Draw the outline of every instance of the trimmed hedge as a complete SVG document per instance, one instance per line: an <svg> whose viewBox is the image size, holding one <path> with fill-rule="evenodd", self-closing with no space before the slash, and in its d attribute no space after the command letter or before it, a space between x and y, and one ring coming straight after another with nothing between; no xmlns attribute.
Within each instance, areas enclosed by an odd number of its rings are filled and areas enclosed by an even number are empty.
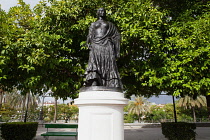
<svg viewBox="0 0 210 140"><path fill-rule="evenodd" d="M170 140L195 140L196 134L195 130L196 128L196 124L194 123L178 122L179 123L171 122L164 122L166 123L161 123L162 129L162 134L166 136L165 137L169 139Z"/></svg>
<svg viewBox="0 0 210 140"><path fill-rule="evenodd" d="M21 122L13 122L9 123L3 123L1 126L1 130L2 138L6 140L31 140L36 136L36 132L38 127L38 122L25 122L27 123Z"/></svg>

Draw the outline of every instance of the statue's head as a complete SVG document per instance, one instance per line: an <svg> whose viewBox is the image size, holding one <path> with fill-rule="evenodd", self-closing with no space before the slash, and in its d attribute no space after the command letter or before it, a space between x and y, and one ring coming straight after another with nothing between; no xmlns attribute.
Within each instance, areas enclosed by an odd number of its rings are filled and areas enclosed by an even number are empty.
<svg viewBox="0 0 210 140"><path fill-rule="evenodd" d="M97 16L100 17L106 17L106 10L103 8L99 8L97 11Z"/></svg>

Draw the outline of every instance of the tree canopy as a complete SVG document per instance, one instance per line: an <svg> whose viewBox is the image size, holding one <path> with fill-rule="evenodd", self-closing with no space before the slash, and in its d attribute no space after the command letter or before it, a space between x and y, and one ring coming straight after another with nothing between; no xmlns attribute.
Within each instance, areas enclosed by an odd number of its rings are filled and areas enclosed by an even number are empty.
<svg viewBox="0 0 210 140"><path fill-rule="evenodd" d="M209 47L210 28L209 21L210 23L209 10L209 2L203 1L197 1L189 0L179 1L171 0L170 4L160 4L165 11L166 9L169 19L167 29L164 33L163 39L164 41L162 47L158 50L161 55L164 65L160 67L159 71L152 70L149 76L153 74L152 78L157 77L158 80L154 80L158 85L162 85L162 89L174 95L182 95L180 96L188 95L196 97L198 94L207 95L210 93L209 84L210 77L209 72L209 60L210 56L209 52L210 46Z"/></svg>
<svg viewBox="0 0 210 140"><path fill-rule="evenodd" d="M83 85L83 77L88 58L88 49L86 45L86 38L90 24L96 20L96 12L97 8L104 7L107 11L107 19L115 24L121 33L122 37L121 48L121 55L117 63L124 87L125 92L128 97L132 94L150 96L154 94L158 95L165 90L168 94L179 95L189 94L197 96L198 94L207 95L210 93L209 52L210 21L209 12L209 1L179 0L162 1L154 0L88 0L55 0L41 1L32 10L23 0L19 0L19 6L12 7L8 12L1 10L0 25L0 88L7 90L11 88L16 87L24 93L31 92L40 94L49 89L53 90L53 95L64 98L69 97L76 97L78 91Z"/></svg>

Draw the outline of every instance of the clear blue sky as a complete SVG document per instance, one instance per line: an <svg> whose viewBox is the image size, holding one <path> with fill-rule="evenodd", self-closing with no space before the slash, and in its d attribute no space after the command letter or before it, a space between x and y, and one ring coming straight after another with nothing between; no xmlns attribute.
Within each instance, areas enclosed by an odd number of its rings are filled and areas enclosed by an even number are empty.
<svg viewBox="0 0 210 140"><path fill-rule="evenodd" d="M161 96L157 97L154 96L148 99L149 102L153 102L157 104L163 104L172 103L173 101L172 96L166 95L159 95ZM176 98L175 99L176 101Z"/></svg>

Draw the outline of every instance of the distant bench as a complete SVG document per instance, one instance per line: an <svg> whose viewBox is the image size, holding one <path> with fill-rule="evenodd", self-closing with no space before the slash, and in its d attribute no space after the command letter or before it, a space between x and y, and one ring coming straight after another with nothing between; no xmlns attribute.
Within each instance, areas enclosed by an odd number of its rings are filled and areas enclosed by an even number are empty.
<svg viewBox="0 0 210 140"><path fill-rule="evenodd" d="M45 124L45 128L47 128L47 132L46 133L42 133L41 136L44 136L45 140L48 140L49 136L75 136L76 140L77 139L78 131L77 133L78 124ZM74 132L68 131L70 132L58 132L60 131L55 132L53 131L49 131L49 128L69 128L76 129L76 131Z"/></svg>

